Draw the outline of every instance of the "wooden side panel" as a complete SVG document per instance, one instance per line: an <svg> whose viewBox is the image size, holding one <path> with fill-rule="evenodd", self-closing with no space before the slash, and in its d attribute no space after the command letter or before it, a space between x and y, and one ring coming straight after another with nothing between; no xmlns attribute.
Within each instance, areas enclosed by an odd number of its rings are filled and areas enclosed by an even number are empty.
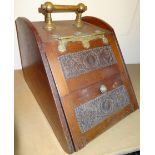
<svg viewBox="0 0 155 155"><path fill-rule="evenodd" d="M42 50L41 45L41 40L39 40L39 37L36 31L33 26L27 19L23 18L18 18L16 21L17 30L19 45L21 57L22 65L25 79L34 96L41 107L50 124L58 139L63 148L66 152L71 153L75 151L74 145L71 136L61 104L57 89L53 80L53 77L49 67L47 59L45 54Z"/></svg>

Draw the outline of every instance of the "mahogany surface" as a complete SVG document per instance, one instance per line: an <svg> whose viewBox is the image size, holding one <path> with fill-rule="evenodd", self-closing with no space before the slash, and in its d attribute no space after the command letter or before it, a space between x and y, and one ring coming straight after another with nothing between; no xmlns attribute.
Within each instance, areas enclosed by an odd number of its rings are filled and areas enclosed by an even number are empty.
<svg viewBox="0 0 155 155"><path fill-rule="evenodd" d="M83 32L89 32L96 29L100 30L105 29L109 32L105 35L108 39L117 62L118 63L107 67L98 69L92 71L70 79L65 79L60 63L58 59L61 56L85 50L80 42L72 42L68 43L66 52L62 53L58 52L58 42L52 39L51 35L55 34L66 35L70 35L78 30L72 25L73 21L59 21L55 22L57 29L51 32L48 32L43 29L43 22L30 22L24 18L18 18L16 21L19 44L24 75L25 79L37 100L55 132L61 144L66 152L71 153L80 149L86 145L90 141L98 135L138 108L138 105L136 99L124 62L114 31L108 24L94 17L83 17L82 19L85 23L84 28L80 30ZM117 87L124 85L127 90L131 103L119 111L113 114L97 125L86 132L82 133L80 130L75 113L75 108L94 98L101 95L99 91L99 87L102 83L106 84L108 91L112 90ZM89 49L104 46L101 40L97 38L97 40L90 41L90 45Z"/></svg>
<svg viewBox="0 0 155 155"><path fill-rule="evenodd" d="M52 74L48 65L45 54L43 57L42 48L42 44L40 39L38 36L38 34L34 28L31 22L24 18L18 18L16 21L17 30L19 45L21 57L23 71L25 80L30 88L37 101L41 107L51 126L59 141L63 148L66 152L71 153L75 151L74 147L68 127L60 101L53 79Z"/></svg>

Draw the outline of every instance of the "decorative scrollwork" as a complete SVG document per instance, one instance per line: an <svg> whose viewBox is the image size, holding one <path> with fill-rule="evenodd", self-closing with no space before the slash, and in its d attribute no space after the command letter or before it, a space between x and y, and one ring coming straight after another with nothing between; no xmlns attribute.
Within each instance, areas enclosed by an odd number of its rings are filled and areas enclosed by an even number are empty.
<svg viewBox="0 0 155 155"><path fill-rule="evenodd" d="M75 108L75 112L76 116L81 132L83 133L87 131L103 121L114 113L120 110L124 107L131 103L130 102L130 101L126 88L122 85L111 91L105 93L99 96L94 99L87 102Z"/></svg>
<svg viewBox="0 0 155 155"><path fill-rule="evenodd" d="M111 65L116 64L116 60L114 56L112 51L111 46L108 45L108 46L99 47L87 50L74 53L68 54L63 55L58 58L60 62L65 78L66 79L68 79L79 76L79 75L92 71L96 69L103 68Z"/></svg>

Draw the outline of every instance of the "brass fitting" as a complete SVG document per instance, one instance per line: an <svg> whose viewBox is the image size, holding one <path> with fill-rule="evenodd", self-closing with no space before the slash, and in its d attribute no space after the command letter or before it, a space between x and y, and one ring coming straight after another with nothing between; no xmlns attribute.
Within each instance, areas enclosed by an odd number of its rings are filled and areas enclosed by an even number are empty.
<svg viewBox="0 0 155 155"><path fill-rule="evenodd" d="M52 21L51 13L54 12L75 12L76 14L76 18L74 24L77 28L83 27L82 26L83 24L82 23L81 16L82 18L82 13L86 11L87 10L87 6L86 6L82 3L79 4L74 6L75 5L55 5L50 2L45 2L45 3L41 5L42 6L38 9L40 14L41 12L45 17L45 24L44 28L49 31L50 31L55 28L55 27Z"/></svg>
<svg viewBox="0 0 155 155"><path fill-rule="evenodd" d="M55 27L52 21L51 13L53 12L53 7L54 9L53 5L54 6L51 2L46 2L40 6L42 7L40 9L39 7L39 12L43 14L45 17L45 24L44 28L49 31L50 31L55 28Z"/></svg>

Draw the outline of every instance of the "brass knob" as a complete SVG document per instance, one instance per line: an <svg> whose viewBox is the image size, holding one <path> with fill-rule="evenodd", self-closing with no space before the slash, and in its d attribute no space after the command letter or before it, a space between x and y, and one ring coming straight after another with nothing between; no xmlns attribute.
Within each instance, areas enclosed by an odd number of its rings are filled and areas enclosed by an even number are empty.
<svg viewBox="0 0 155 155"><path fill-rule="evenodd" d="M103 83L100 87L100 91L101 93L105 93L107 90L107 88Z"/></svg>
<svg viewBox="0 0 155 155"><path fill-rule="evenodd" d="M40 14L41 12L45 17L45 24L44 28L49 31L50 31L55 28L55 27L52 21L51 13L52 13L54 9L54 5L50 2L45 2L45 3L41 5L42 6L38 9Z"/></svg>
<svg viewBox="0 0 155 155"><path fill-rule="evenodd" d="M74 23L77 28L81 28L83 25L81 18L82 18L82 13L86 11L87 9L87 5L86 7L83 3L79 3L77 6L78 8L76 12L76 18Z"/></svg>

